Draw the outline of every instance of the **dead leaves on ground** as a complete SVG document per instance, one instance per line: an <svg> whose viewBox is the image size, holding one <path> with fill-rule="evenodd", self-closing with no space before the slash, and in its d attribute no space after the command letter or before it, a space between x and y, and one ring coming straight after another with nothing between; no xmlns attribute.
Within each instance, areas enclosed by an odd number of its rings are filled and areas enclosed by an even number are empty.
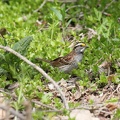
<svg viewBox="0 0 120 120"><path fill-rule="evenodd" d="M58 83L66 97L67 101L71 103L71 102L75 104L77 103L78 104L79 102L79 107L72 109L75 110L74 112L72 110L69 114L75 117L75 120L78 120L82 118L80 116L86 117L86 113L87 114L88 118L83 118L86 120L90 120L90 116L92 116L91 119L96 120L107 120L112 119L113 115L114 115L116 110L119 108L120 108L119 104L119 85L115 85L112 83L108 85L110 86L106 85L104 88L100 89L102 88L97 89L97 91L93 91L92 88L83 88L85 87L78 85L80 84L76 82L78 81L72 80L74 82L68 83L70 82L63 79ZM49 84L48 87L48 89L52 92L55 94L56 92L56 97L59 97L59 93L55 90L54 86L52 87L52 91L51 90L51 84ZM75 91L76 92L72 92L73 88ZM82 112L85 110L87 112ZM77 108L77 112L75 112L76 111ZM64 119L67 120L69 119Z"/></svg>

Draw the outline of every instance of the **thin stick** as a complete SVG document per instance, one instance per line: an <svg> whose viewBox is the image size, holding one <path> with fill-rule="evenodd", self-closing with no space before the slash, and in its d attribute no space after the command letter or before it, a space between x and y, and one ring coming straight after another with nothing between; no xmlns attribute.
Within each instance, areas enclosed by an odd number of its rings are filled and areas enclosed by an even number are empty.
<svg viewBox="0 0 120 120"><path fill-rule="evenodd" d="M23 120L27 119L24 117L26 116L24 116L20 113L17 111L15 111L12 107L11 109L10 107L9 112ZM1 104L0 107L0 109L2 109L6 111L9 109L4 105Z"/></svg>
<svg viewBox="0 0 120 120"><path fill-rule="evenodd" d="M57 110L57 109L52 106L41 103L40 101L32 100L32 102L38 105L48 108L48 109Z"/></svg>
<svg viewBox="0 0 120 120"><path fill-rule="evenodd" d="M117 0L112 0L110 3L106 4L105 8L102 10L102 14L106 9L108 9L109 6L113 4L111 3L113 3Z"/></svg>
<svg viewBox="0 0 120 120"><path fill-rule="evenodd" d="M31 115L32 111L32 106L30 102L31 101L26 101L22 104L25 106L25 110L26 114L25 112L26 120L32 120L32 113Z"/></svg>
<svg viewBox="0 0 120 120"><path fill-rule="evenodd" d="M19 53L15 51L7 46L4 46L0 45L0 49L4 49L4 50L9 52L13 54L24 61L25 62L34 68L38 71L46 78L53 84L60 94L61 96L62 101L63 99L64 107L67 109L69 109L69 107L65 97L63 93L56 82L47 74L44 70L33 63Z"/></svg>
<svg viewBox="0 0 120 120"><path fill-rule="evenodd" d="M40 5L38 9L34 10L34 12L38 12L45 4L47 1L48 0L44 0L42 4Z"/></svg>
<svg viewBox="0 0 120 120"><path fill-rule="evenodd" d="M77 2L77 0L59 0L56 2L61 2L65 3L72 2ZM56 1L54 0L48 0L46 1L52 2Z"/></svg>

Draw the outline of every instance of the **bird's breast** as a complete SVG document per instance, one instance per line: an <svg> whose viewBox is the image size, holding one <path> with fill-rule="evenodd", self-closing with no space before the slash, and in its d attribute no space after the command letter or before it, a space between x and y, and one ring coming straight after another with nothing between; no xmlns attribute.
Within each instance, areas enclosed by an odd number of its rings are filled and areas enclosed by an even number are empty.
<svg viewBox="0 0 120 120"><path fill-rule="evenodd" d="M83 54L79 54L81 55L77 55L74 57L74 61L77 63L81 61L83 57Z"/></svg>

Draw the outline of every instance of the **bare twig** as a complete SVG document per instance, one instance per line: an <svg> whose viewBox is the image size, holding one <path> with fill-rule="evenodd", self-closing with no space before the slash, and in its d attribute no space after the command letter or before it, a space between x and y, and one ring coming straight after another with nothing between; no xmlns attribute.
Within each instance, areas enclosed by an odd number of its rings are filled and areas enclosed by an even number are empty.
<svg viewBox="0 0 120 120"><path fill-rule="evenodd" d="M39 6L40 7L33 11L36 12L37 12L44 6L47 1L52 2L54 2L54 0L44 0L43 3ZM78 0L58 0L58 2L65 2L63 3L72 2L76 2Z"/></svg>
<svg viewBox="0 0 120 120"><path fill-rule="evenodd" d="M38 12L45 4L47 1L48 0L44 0L42 4L40 5L38 9L34 10L34 12Z"/></svg>
<svg viewBox="0 0 120 120"><path fill-rule="evenodd" d="M89 105L76 107L68 109L67 111L71 111L77 109L83 109L91 111L99 110L98 109L104 106L101 104L96 106L92 105ZM43 112L55 112L64 113L64 112L63 108L62 110L40 110ZM39 109L38 108L38 110L39 110Z"/></svg>
<svg viewBox="0 0 120 120"><path fill-rule="evenodd" d="M25 113L26 117L26 120L32 120L32 106L30 102L29 101L25 101L23 104L25 107L26 115Z"/></svg>
<svg viewBox="0 0 120 120"><path fill-rule="evenodd" d="M10 112L10 105L7 101L6 106L6 110L7 108L6 112L6 116L5 120L9 120Z"/></svg>
<svg viewBox="0 0 120 120"><path fill-rule="evenodd" d="M65 10L65 12L67 12L71 9L76 8L81 8L79 7L84 8L82 7L86 8L86 6L82 5L76 5L72 6Z"/></svg>
<svg viewBox="0 0 120 120"><path fill-rule="evenodd" d="M59 0L56 2L61 2L65 3L72 2L77 2L77 0ZM46 1L52 2L56 1L54 0L48 0Z"/></svg>
<svg viewBox="0 0 120 120"><path fill-rule="evenodd" d="M23 115L16 111L12 108L11 109L10 107L9 112L23 120L27 120L26 119ZM9 110L7 109L9 108L4 105L0 105L0 108L6 111Z"/></svg>
<svg viewBox="0 0 120 120"><path fill-rule="evenodd" d="M69 107L65 97L63 93L56 82L47 74L44 70L33 63L19 53L15 51L7 46L4 46L0 45L0 49L2 49L9 52L13 54L24 61L25 62L34 68L38 71L52 83L56 88L60 94L61 96L62 101L63 99L64 107L67 109L69 109Z"/></svg>
<svg viewBox="0 0 120 120"><path fill-rule="evenodd" d="M108 10L108 8L112 3L116 1L117 0L112 0L110 3L106 4L105 8L102 10L102 14L107 8Z"/></svg>
<svg viewBox="0 0 120 120"><path fill-rule="evenodd" d="M56 110L58 109L53 106L44 104L39 101L36 100L32 100L30 101L36 104L44 107L49 109ZM1 92L5 94L9 95L13 98L15 99L14 96L10 95L12 94L8 92L3 91L5 90L0 90L0 92Z"/></svg>
<svg viewBox="0 0 120 120"><path fill-rule="evenodd" d="M34 101L34 103L44 107L49 108L47 109L58 110L52 106L48 105L46 105L40 102L41 101L32 100L33 103Z"/></svg>

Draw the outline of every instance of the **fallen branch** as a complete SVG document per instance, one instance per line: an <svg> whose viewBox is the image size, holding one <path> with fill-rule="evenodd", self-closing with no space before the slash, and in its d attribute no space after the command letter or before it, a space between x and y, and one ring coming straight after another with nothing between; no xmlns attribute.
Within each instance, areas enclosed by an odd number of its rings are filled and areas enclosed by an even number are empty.
<svg viewBox="0 0 120 120"><path fill-rule="evenodd" d="M30 102L31 101L26 101L22 104L25 106L25 110L26 114L25 112L26 120L32 120L32 106Z"/></svg>
<svg viewBox="0 0 120 120"><path fill-rule="evenodd" d="M9 112L21 119L23 120L27 120L25 119L27 118L20 113L19 112L14 110L13 108L9 108ZM4 105L0 105L0 109L2 109L6 111L8 111L8 107L7 107ZM8 115L7 117L9 117Z"/></svg>
<svg viewBox="0 0 120 120"><path fill-rule="evenodd" d="M41 68L36 65L23 56L19 53L15 51L7 46L4 46L0 45L0 49L2 49L9 52L13 54L24 61L25 62L34 68L38 71L46 78L53 84L60 94L61 96L62 101L63 99L64 107L67 109L69 109L69 107L65 97L63 93L56 82Z"/></svg>
<svg viewBox="0 0 120 120"><path fill-rule="evenodd" d="M54 0L44 0L40 6L35 10L34 11L34 12L38 12L46 3L47 2L56 2ZM77 2L77 0L58 0L57 2L61 2L65 3L72 2Z"/></svg>
<svg viewBox="0 0 120 120"><path fill-rule="evenodd" d="M36 104L47 108L48 109L57 110L55 107L41 103L40 101L32 100L32 102Z"/></svg>
<svg viewBox="0 0 120 120"><path fill-rule="evenodd" d="M106 4L105 8L102 10L102 13L104 13L106 9L107 10L109 7L110 6L117 0L112 0L110 3Z"/></svg>
<svg viewBox="0 0 120 120"><path fill-rule="evenodd" d="M47 1L48 0L44 0L42 4L40 5L38 9L34 10L34 12L38 12L45 4Z"/></svg>
<svg viewBox="0 0 120 120"><path fill-rule="evenodd" d="M57 2L69 3L70 2L77 2L77 0L58 0ZM48 0L46 1L52 2L56 1L54 0Z"/></svg>

